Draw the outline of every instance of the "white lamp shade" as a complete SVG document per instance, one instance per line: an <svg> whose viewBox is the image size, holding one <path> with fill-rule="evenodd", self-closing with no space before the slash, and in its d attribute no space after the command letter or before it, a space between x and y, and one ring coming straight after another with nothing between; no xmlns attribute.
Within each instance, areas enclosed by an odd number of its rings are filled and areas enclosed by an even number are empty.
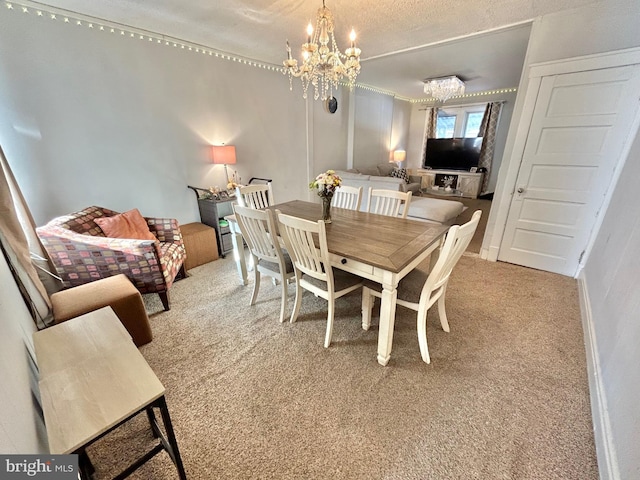
<svg viewBox="0 0 640 480"><path fill-rule="evenodd" d="M406 157L406 151L402 150L395 150L393 153L393 161L399 163L405 161Z"/></svg>

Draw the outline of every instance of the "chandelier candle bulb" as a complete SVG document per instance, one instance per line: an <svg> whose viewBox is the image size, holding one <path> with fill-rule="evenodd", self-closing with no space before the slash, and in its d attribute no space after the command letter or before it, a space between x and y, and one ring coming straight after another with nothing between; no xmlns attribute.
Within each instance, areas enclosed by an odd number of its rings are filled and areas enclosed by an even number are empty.
<svg viewBox="0 0 640 480"><path fill-rule="evenodd" d="M354 29L352 29L352 30L349 37L351 42L351 49L355 48L355 46L356 34Z"/></svg>

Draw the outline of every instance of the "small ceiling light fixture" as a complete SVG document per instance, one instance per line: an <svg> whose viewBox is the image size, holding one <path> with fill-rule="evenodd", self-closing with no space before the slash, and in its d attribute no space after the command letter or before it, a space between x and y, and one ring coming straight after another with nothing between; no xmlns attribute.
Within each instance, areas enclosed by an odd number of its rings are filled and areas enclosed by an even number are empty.
<svg viewBox="0 0 640 480"><path fill-rule="evenodd" d="M465 84L461 79L456 76L449 76L447 77L443 77L424 80L424 92L434 98L442 102L444 102L453 97L463 95L465 91Z"/></svg>
<svg viewBox="0 0 640 480"><path fill-rule="evenodd" d="M303 88L303 98L307 99L307 91L311 83L314 88L314 100L320 98L324 101L333 96L333 88L337 89L339 83L345 76L348 80L348 85L352 87L360 70L359 60L361 51L355 44L356 34L353 28L350 35L350 48L346 49L344 55L338 48L334 36L334 26L333 15L323 2L323 6L318 9L315 30L310 22L307 28L307 42L302 44L302 64L299 68L297 60L292 58L290 44L286 41L287 59L282 63L285 67L284 73L289 75L290 85L292 91L292 77L301 77Z"/></svg>

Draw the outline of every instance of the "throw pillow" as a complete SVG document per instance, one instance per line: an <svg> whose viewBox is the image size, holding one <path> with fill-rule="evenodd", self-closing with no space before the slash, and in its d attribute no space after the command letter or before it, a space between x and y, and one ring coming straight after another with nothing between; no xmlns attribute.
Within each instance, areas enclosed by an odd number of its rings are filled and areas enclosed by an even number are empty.
<svg viewBox="0 0 640 480"><path fill-rule="evenodd" d="M405 180L405 183L410 183L410 181L408 173L406 169L404 168L394 168L394 169L391 174L392 177L396 177Z"/></svg>
<svg viewBox="0 0 640 480"><path fill-rule="evenodd" d="M96 218L95 221L107 237L114 238L149 240L158 240L151 232L146 221L142 216L138 209L132 209L132 210L116 215L109 217Z"/></svg>
<svg viewBox="0 0 640 480"><path fill-rule="evenodd" d="M382 163L377 165L377 168L380 176L391 176L393 171L396 167L396 165L397 164L388 162L389 163Z"/></svg>

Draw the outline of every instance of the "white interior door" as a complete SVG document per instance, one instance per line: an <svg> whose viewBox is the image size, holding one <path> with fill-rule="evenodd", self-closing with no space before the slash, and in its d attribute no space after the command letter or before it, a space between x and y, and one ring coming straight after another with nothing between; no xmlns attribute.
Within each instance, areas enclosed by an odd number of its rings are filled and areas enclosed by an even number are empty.
<svg viewBox="0 0 640 480"><path fill-rule="evenodd" d="M638 108L640 89L640 64L547 76L540 78L537 97L503 237L498 260L571 276L575 274L614 172Z"/></svg>

